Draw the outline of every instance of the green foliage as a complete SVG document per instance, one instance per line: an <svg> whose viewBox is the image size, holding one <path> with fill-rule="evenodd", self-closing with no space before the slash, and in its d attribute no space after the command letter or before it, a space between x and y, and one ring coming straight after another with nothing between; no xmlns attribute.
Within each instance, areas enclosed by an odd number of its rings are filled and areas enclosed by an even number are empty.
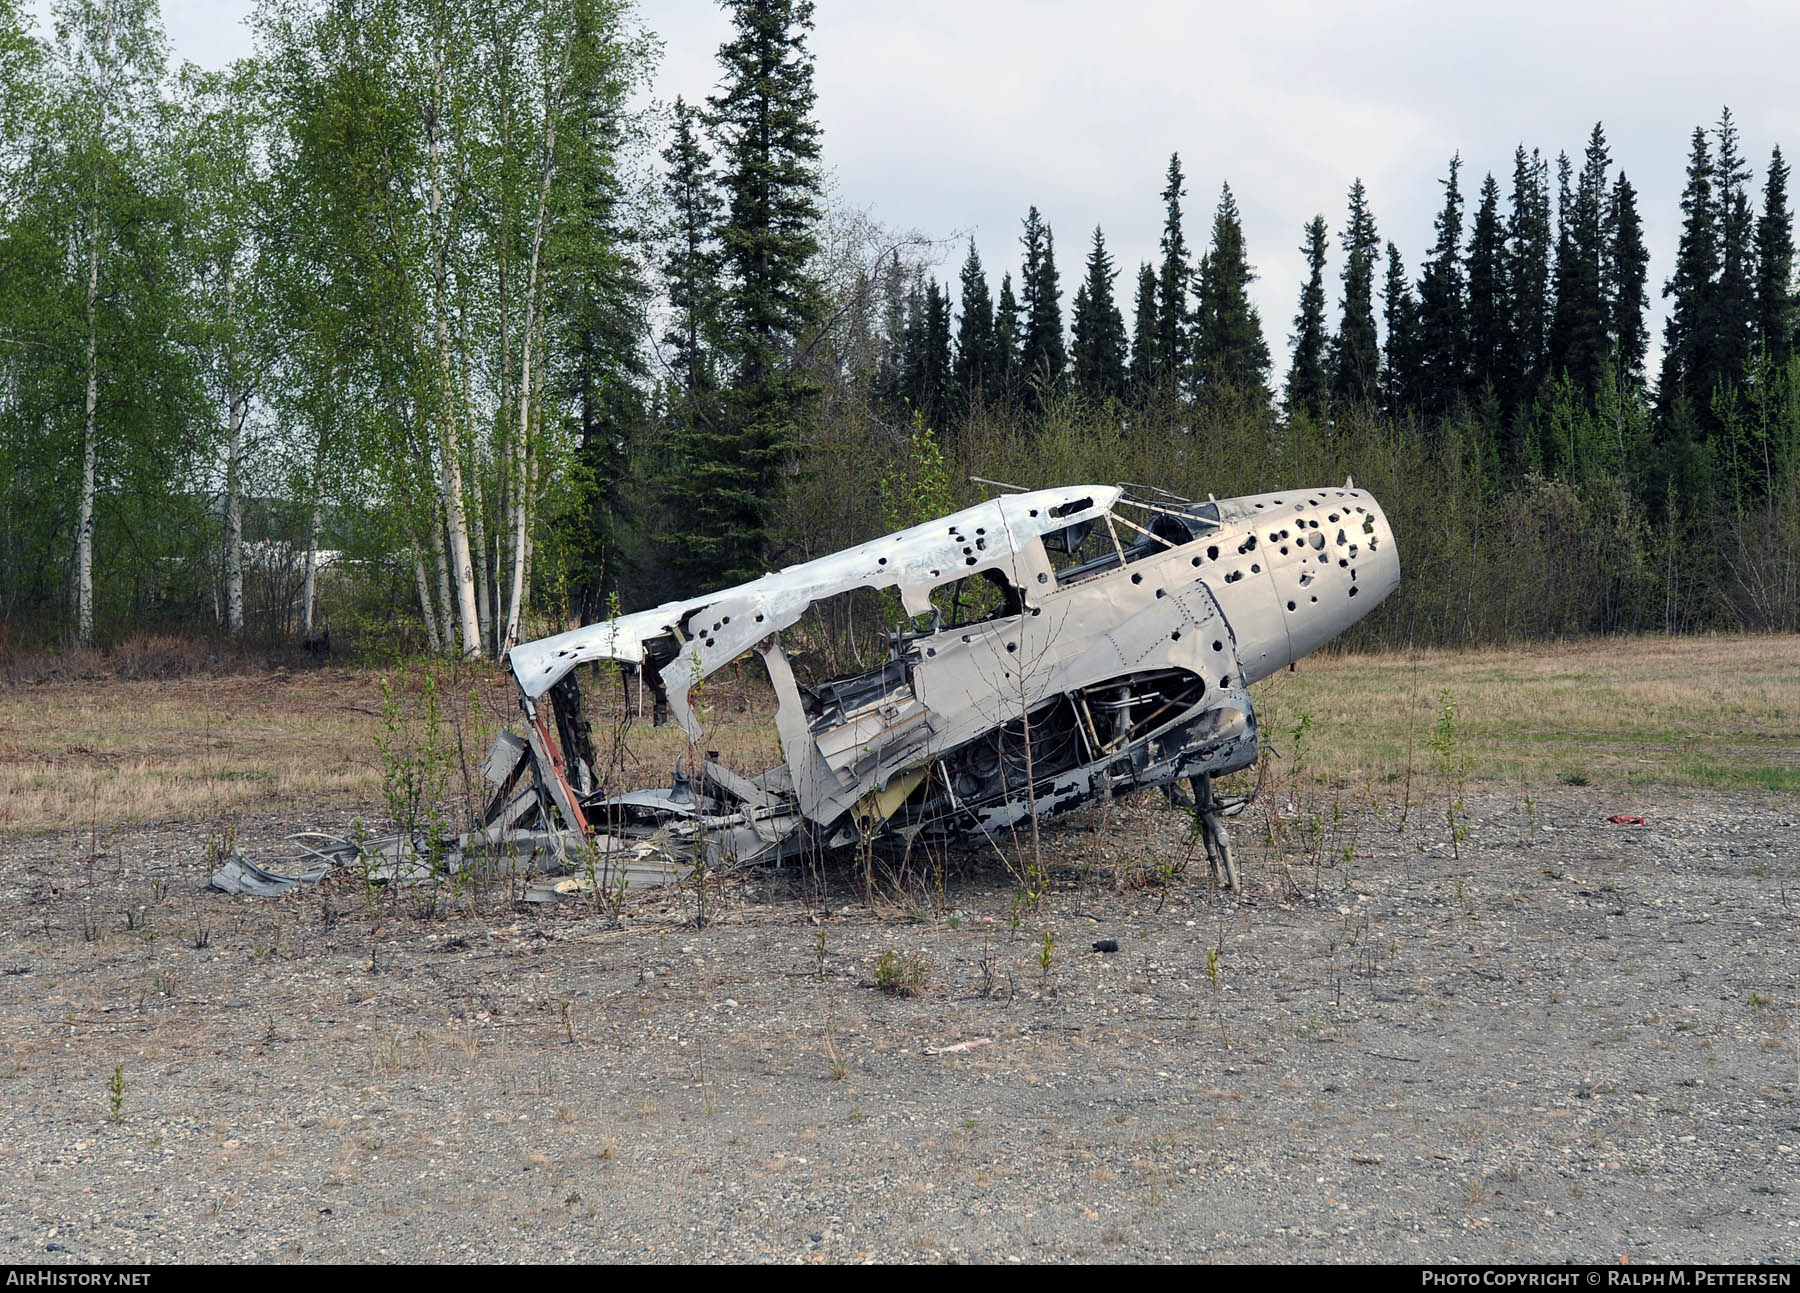
<svg viewBox="0 0 1800 1293"><path fill-rule="evenodd" d="M1126 381L1126 337L1123 317L1114 300L1113 282L1117 275L1100 229L1096 226L1083 282L1077 292L1072 313L1072 377L1075 393L1098 405L1124 396Z"/></svg>
<svg viewBox="0 0 1800 1293"><path fill-rule="evenodd" d="M1347 408L1368 406L1375 397L1379 371L1379 351L1373 305L1375 256L1380 246L1376 226L1361 179L1357 178L1350 189L1347 223L1339 238L1345 255L1341 322L1332 349L1332 387L1334 398Z"/></svg>
<svg viewBox="0 0 1800 1293"><path fill-rule="evenodd" d="M1139 267L1129 348L1104 233L1096 228L1065 339L1051 228L1034 206L1026 218L1021 261L993 293L971 240L953 304L925 239L900 237L824 200L806 2L732 0L719 89L703 111L679 101L666 124L631 108L657 53L619 0L261 0L256 62L170 80L149 0L66 0L54 44L33 40L17 0L0 0L0 481L22 505L0 510L0 615L35 632L81 631L87 599L102 637L126 621L229 622L233 556L267 550L271 568L247 571L246 621L278 637L298 623L296 557L313 539L356 563L327 581L344 621L418 624L438 643L502 645L512 593L593 620L614 592L633 607L737 580L974 502L973 474L1032 484L1133 478L1201 498L1353 476L1382 499L1405 550L1402 587L1353 632L1352 644L1445 642L1652 629L1800 627L1800 393L1787 165L1773 152L1757 206L1731 114L1693 135L1658 391L1645 391L1647 255L1637 197L1595 126L1577 166L1562 159L1555 231L1545 155L1516 149L1509 211L1488 175L1465 236L1458 158L1416 283L1389 243L1383 329L1376 326L1377 222L1360 181L1350 188L1338 301L1327 300L1325 221L1311 221L1282 416L1269 406L1268 365L1235 198L1224 188L1197 272L1184 230L1185 176L1170 157L1157 262ZM78 595L85 457L94 455L91 600ZM652 327L653 272L672 309ZM241 498L239 545L219 493Z"/></svg>
<svg viewBox="0 0 1800 1293"><path fill-rule="evenodd" d="M1467 379L1467 327L1463 261L1461 252L1462 202L1459 180L1461 160L1459 154L1451 158L1448 176L1444 182L1445 202L1435 222L1436 240L1425 263L1419 286L1418 353L1418 382L1414 400L1421 412L1431 415L1447 412L1463 392Z"/></svg>
<svg viewBox="0 0 1800 1293"><path fill-rule="evenodd" d="M1460 845L1468 837L1469 829L1465 815L1464 788L1471 766L1471 759L1463 744L1457 708L1450 690L1446 688L1439 692L1438 712L1430 742L1438 769L1444 781L1446 797L1445 819L1454 857L1460 858Z"/></svg>
<svg viewBox="0 0 1800 1293"><path fill-rule="evenodd" d="M1033 205L1026 216L1021 241L1024 251L1020 304L1021 322L1019 361L1025 405L1041 417L1062 393L1067 359L1064 340L1057 269L1055 263L1053 233Z"/></svg>
<svg viewBox="0 0 1800 1293"><path fill-rule="evenodd" d="M1324 283L1324 273L1328 250L1328 233L1324 216L1315 216L1305 228L1305 241L1300 250L1307 257L1308 277L1303 288L1295 317L1291 356L1286 386L1286 411L1290 420L1303 417L1316 424L1323 421L1328 397L1326 297Z"/></svg>
<svg viewBox="0 0 1800 1293"><path fill-rule="evenodd" d="M934 431L915 413L910 433L890 471L880 478L878 492L881 500L884 523L889 530L900 530L938 518L957 509L947 463Z"/></svg>
<svg viewBox="0 0 1800 1293"><path fill-rule="evenodd" d="M400 859L419 861L436 873L442 863L441 844L450 832L444 810L454 758L437 695L436 678L428 672L418 679L416 695L386 676L382 677L382 727L374 739L380 761L384 804L395 832L401 837Z"/></svg>
<svg viewBox="0 0 1800 1293"><path fill-rule="evenodd" d="M887 948L879 956L873 973L873 983L876 988L890 995L904 997L920 996L928 982L931 966L929 959L921 952L906 952Z"/></svg>
<svg viewBox="0 0 1800 1293"><path fill-rule="evenodd" d="M1214 218L1211 244L1196 274L1196 301L1192 340L1193 388L1208 396L1221 387L1240 392L1260 391L1267 383L1270 358L1257 310L1250 302L1248 289L1256 276L1249 267L1240 214L1229 184L1223 185Z"/></svg>
<svg viewBox="0 0 1800 1293"><path fill-rule="evenodd" d="M987 399L1004 400L1004 357L999 353L994 306L979 255L971 237L966 258L960 274L960 320L958 326L952 382L961 400L960 408L964 410Z"/></svg>
<svg viewBox="0 0 1800 1293"><path fill-rule="evenodd" d="M1188 301L1191 268L1184 230L1181 199L1186 193L1179 154L1171 154L1162 196L1165 206L1165 221L1160 244L1162 258L1155 277L1156 303L1153 344L1133 359L1149 384L1167 395L1176 393L1189 368L1191 316Z"/></svg>
<svg viewBox="0 0 1800 1293"><path fill-rule="evenodd" d="M684 538L671 555L690 586L721 587L760 575L771 541L770 522L782 478L817 404L819 389L794 363L796 349L822 317L825 302L811 263L819 248L820 184L812 57L807 47L813 6L805 0L733 0L729 7L735 34L718 52L724 73L720 91L709 99L708 124L714 136L726 213L718 227L720 352L730 385L715 407L698 409L678 430L667 483Z"/></svg>

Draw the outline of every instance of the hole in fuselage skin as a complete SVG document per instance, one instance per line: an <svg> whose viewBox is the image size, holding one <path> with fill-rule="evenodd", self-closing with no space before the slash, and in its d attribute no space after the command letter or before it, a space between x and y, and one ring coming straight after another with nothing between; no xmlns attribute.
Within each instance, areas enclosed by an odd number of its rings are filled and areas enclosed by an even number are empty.
<svg viewBox="0 0 1800 1293"><path fill-rule="evenodd" d="M1212 649L1216 652L1222 651L1223 647L1223 644L1221 640L1215 640L1212 645Z"/></svg>

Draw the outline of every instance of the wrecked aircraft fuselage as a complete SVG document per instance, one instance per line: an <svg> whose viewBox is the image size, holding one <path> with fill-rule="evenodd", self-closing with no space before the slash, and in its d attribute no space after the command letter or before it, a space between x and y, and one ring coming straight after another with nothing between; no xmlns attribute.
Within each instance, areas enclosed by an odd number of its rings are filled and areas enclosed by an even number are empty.
<svg viewBox="0 0 1800 1293"><path fill-rule="evenodd" d="M526 738L503 738L489 761L497 788L486 829L579 832L610 853L644 854L646 840L682 860L719 865L773 861L807 847L837 848L886 836L917 844L967 845L1090 802L1189 779L1210 802L1210 779L1254 764L1258 732L1247 686L1311 652L1357 620L1397 586L1399 565L1391 531L1376 501L1348 481L1344 486L1199 503L1094 484L1011 494L731 589L657 607L515 647L510 657L526 720ZM776 698L774 721L786 762L750 778L705 757L671 788L610 795L596 786L571 671L587 662L616 660L648 681L697 750L707 737L692 698L707 677L751 651L762 659ZM886 658L869 669L808 687L797 681L783 638L816 603L859 588L888 593L905 617L886 637Z"/></svg>
<svg viewBox="0 0 1800 1293"><path fill-rule="evenodd" d="M981 844L1027 821L1145 789L1190 781L1209 859L1236 886L1213 778L1253 765L1259 752L1249 685L1311 652L1360 618L1398 585L1399 565L1391 530L1376 501L1349 481L1343 486L1197 503L1137 487L1087 485L1014 493L734 588L645 610L512 648L509 662L520 692L525 735L501 734L484 765L494 792L481 827L455 841L298 838L298 874L267 870L238 855L219 869L212 883L231 892L276 896L359 859L370 878L419 883L481 858L566 877L539 887L545 900L582 883L673 879L691 868L774 862L808 848L825 850L888 839L908 848ZM586 663L617 661L683 728L697 756L707 736L695 698L706 679L752 652L765 665L783 763L749 777L707 755L675 770L672 786L620 794L600 783L574 671ZM804 617L846 595L872 598L892 625L874 662L805 686L795 670L812 644Z"/></svg>

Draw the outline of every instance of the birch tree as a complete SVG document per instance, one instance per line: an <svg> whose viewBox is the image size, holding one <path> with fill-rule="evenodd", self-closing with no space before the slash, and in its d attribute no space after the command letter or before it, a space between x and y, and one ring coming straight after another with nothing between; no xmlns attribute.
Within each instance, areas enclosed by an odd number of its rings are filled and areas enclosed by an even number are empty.
<svg viewBox="0 0 1800 1293"><path fill-rule="evenodd" d="M194 279L192 312L200 354L225 447L223 513L224 618L230 634L239 636L244 630L243 500L247 426L251 403L267 355L261 326L264 310L257 273L255 225L264 204L266 185L261 145L262 123L255 93L262 72L254 61L241 61L222 72L208 73L190 64L180 74L186 110L182 140L180 173L189 202L186 248ZM308 553L307 581L311 584L313 554Z"/></svg>
<svg viewBox="0 0 1800 1293"><path fill-rule="evenodd" d="M102 293L126 218L120 202L139 187L131 172L141 159L164 72L165 50L154 0L67 0L56 8L57 54L62 82L59 126L68 132L69 163L85 193L73 239L85 279L82 328L85 359L81 471L75 547L74 605L77 640L88 646L94 641L94 543L96 492L100 465L102 364Z"/></svg>

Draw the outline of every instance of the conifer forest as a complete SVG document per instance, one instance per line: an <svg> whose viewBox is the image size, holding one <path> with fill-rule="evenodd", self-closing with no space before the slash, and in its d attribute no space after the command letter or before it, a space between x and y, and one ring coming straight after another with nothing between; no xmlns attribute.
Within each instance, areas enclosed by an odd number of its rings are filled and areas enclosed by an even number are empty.
<svg viewBox="0 0 1800 1293"><path fill-rule="evenodd" d="M282 644L324 627L443 652L493 656L542 631L741 581L942 514L992 493L972 476L1030 486L1131 481L1202 499L1354 479L1383 501L1403 554L1400 590L1354 631L1362 645L1491 643L1585 634L1800 629L1800 367L1790 171L1781 151L1748 157L1729 107L1657 151L1685 175L1674 260L1652 263L1636 186L1614 163L1603 123L1570 140L1522 140L1510 157L1418 158L1442 188L1431 229L1392 228L1346 157L1341 211L1293 211L1290 247L1250 248L1229 177L1189 175L1178 155L1142 179L1142 202L1163 224L1153 262L1118 264L1103 229L1053 228L1053 212L1026 207L1008 263L984 264L973 243L895 230L827 185L807 0L733 0L711 95L659 103L647 93L662 46L624 0L258 0L254 56L218 69L173 65L155 0L57 0L43 25L21 0L0 3L0 643L105 645L130 632L171 630ZM1262 319L1250 296L1254 265L1304 254L1290 318Z"/></svg>

